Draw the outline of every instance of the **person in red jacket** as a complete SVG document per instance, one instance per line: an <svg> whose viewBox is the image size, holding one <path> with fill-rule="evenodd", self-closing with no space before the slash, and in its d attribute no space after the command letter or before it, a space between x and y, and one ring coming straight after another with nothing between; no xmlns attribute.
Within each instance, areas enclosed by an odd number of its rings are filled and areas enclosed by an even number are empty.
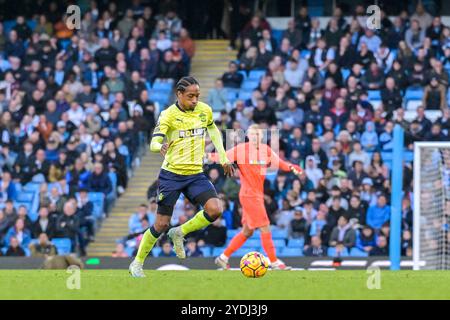
<svg viewBox="0 0 450 320"><path fill-rule="evenodd" d="M280 168L282 171L293 172L298 175L303 171L300 167L280 159L276 153L266 144L262 143L262 131L258 124L254 124L249 127L248 134L249 142L239 144L227 151L227 157L232 162L237 162L241 183L241 188L239 194L239 199L243 210L242 217L242 229L240 233L236 234L222 254L215 259L215 263L220 267L224 269L230 269L228 261L229 257L246 242L247 239L252 236L255 229L260 229L262 246L271 263L272 269L281 270L289 270L290 268L284 262L277 258L275 247L273 243L270 227L270 222L265 209L264 200L264 182L266 175L267 168ZM210 160L214 161L218 161L218 155L213 153L209 155Z"/></svg>

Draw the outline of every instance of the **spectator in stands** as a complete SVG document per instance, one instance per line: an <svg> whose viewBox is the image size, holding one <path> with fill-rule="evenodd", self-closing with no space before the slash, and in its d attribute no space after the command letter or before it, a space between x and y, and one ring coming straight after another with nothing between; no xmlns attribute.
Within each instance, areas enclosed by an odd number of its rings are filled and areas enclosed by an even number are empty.
<svg viewBox="0 0 450 320"><path fill-rule="evenodd" d="M375 130L375 126L373 122L369 121L370 122L366 122L365 127L366 130L363 133L361 137L361 144L363 147L365 151L371 152L375 151L378 146L378 136Z"/></svg>
<svg viewBox="0 0 450 320"><path fill-rule="evenodd" d="M226 242L227 236L227 228L222 224L222 220L220 219L216 219L215 221L206 228L205 229L201 237L205 245L209 246L218 247L224 246Z"/></svg>
<svg viewBox="0 0 450 320"><path fill-rule="evenodd" d="M85 227L87 231L87 240L91 242L95 241L95 225L96 217L92 214L94 214L94 207L93 203L89 200L88 195L88 190L84 188L81 188L77 197L77 210L76 214L79 219L79 227L81 228Z"/></svg>
<svg viewBox="0 0 450 320"><path fill-rule="evenodd" d="M57 250L55 246L50 242L48 237L46 233L41 233L38 237L38 242L30 244L29 248L32 257L44 257L53 256L57 254Z"/></svg>
<svg viewBox="0 0 450 320"><path fill-rule="evenodd" d="M71 252L76 252L78 245L78 240L79 226L80 222L78 217L79 216L75 215L76 211L76 202L72 201L67 201L64 205L63 211L61 215L57 218L56 225L56 232L59 237L69 238L71 241ZM80 247L80 255L85 255L84 248Z"/></svg>
<svg viewBox="0 0 450 320"><path fill-rule="evenodd" d="M19 245L25 247L23 248L27 248L31 240L31 233L29 229L25 228L25 222L24 220L19 218L15 221L14 226L10 227L5 236L5 244L8 245L10 244L10 240L13 238L17 240Z"/></svg>
<svg viewBox="0 0 450 320"><path fill-rule="evenodd" d="M3 210L0 210L0 244L3 243L3 238L8 230L10 226L10 223Z"/></svg>
<svg viewBox="0 0 450 320"><path fill-rule="evenodd" d="M308 223L306 219L304 218L303 213L301 210L294 210L294 214L289 226L288 233L290 238L304 238L308 228Z"/></svg>
<svg viewBox="0 0 450 320"><path fill-rule="evenodd" d="M94 170L91 174L87 180L87 187L90 192L100 192L105 194L105 196L109 194L112 190L113 187L107 173L104 171L103 166L101 163L95 163L94 166Z"/></svg>
<svg viewBox="0 0 450 320"><path fill-rule="evenodd" d="M171 242L164 242L161 246L162 249L160 253L159 252L159 257L174 257L176 256L174 250L173 252L172 245L169 243Z"/></svg>
<svg viewBox="0 0 450 320"><path fill-rule="evenodd" d="M223 110L227 107L228 101L227 90L224 86L222 79L218 78L215 82L215 87L211 89L208 93L207 102L213 109L214 111L218 111Z"/></svg>
<svg viewBox="0 0 450 320"><path fill-rule="evenodd" d="M348 220L348 219L345 215L341 215L338 220L337 226L332 230L329 243L330 247L335 247L337 255L339 256L345 248L350 249L355 246L356 240L356 234Z"/></svg>
<svg viewBox="0 0 450 320"><path fill-rule="evenodd" d="M125 248L124 244L120 243L117 243L116 246L115 250L113 251L112 256L114 258L127 258L129 257L127 253L125 252Z"/></svg>
<svg viewBox="0 0 450 320"><path fill-rule="evenodd" d="M48 238L53 238L55 234L56 231L55 220L50 218L49 215L49 211L48 207L42 205L39 210L39 212L38 219L33 223L32 230L32 234L33 238L38 238L41 234L45 233L46 234Z"/></svg>
<svg viewBox="0 0 450 320"><path fill-rule="evenodd" d="M432 77L429 84L425 88L422 99L422 105L428 110L439 110L439 109L443 110L447 108L446 87L438 82L438 80L436 77Z"/></svg>
<svg viewBox="0 0 450 320"><path fill-rule="evenodd" d="M378 197L376 205L373 205L368 208L367 214L367 218L366 223L374 229L379 230L383 224L390 219L390 208L387 204L386 196L382 194Z"/></svg>
<svg viewBox="0 0 450 320"><path fill-rule="evenodd" d="M151 221L155 218L153 215L149 215L148 212L148 206L145 204L141 204L138 208L137 212L130 216L128 225L129 227L129 232L132 233L137 233L141 231L142 231L141 220L145 217L149 218L149 223L152 225L154 221Z"/></svg>
<svg viewBox="0 0 450 320"><path fill-rule="evenodd" d="M377 244L377 236L373 229L369 226L363 226L361 230L357 233L356 246L359 249L369 254L376 246Z"/></svg>
<svg viewBox="0 0 450 320"><path fill-rule="evenodd" d="M405 35L405 41L411 51L415 52L417 50L422 46L425 38L425 31L420 25L419 21L415 19L411 19L411 21L410 28L406 30Z"/></svg>
<svg viewBox="0 0 450 320"><path fill-rule="evenodd" d="M290 19L288 22L288 26L286 30L282 33L282 38L288 38L293 48L298 49L299 49L300 51L303 40L303 32L296 28L295 21L294 19Z"/></svg>
<svg viewBox="0 0 450 320"><path fill-rule="evenodd" d="M240 88L241 85L243 80L243 76L242 74L237 72L238 71L238 67L236 63L232 61L232 62L229 63L229 70L223 74L222 79L224 87L229 88Z"/></svg>
<svg viewBox="0 0 450 320"><path fill-rule="evenodd" d="M355 194L356 195L352 195L349 202L349 206L347 214L350 220L355 220L361 225L365 225L366 223L366 218L367 208L368 206L366 202L361 200L359 196Z"/></svg>
<svg viewBox="0 0 450 320"><path fill-rule="evenodd" d="M305 248L303 252L305 256L312 257L322 257L327 255L326 248L326 247L322 245L322 241L320 237L318 236L312 236L311 239L311 244Z"/></svg>
<svg viewBox="0 0 450 320"><path fill-rule="evenodd" d="M286 81L290 85L293 90L296 90L300 88L302 83L303 83L303 78L305 74L307 69L307 65L306 60L301 59L303 60L298 61L296 60L297 59L291 58L286 65L286 67L284 73L284 77Z"/></svg>
<svg viewBox="0 0 450 320"><path fill-rule="evenodd" d="M383 104L383 109L388 113L387 118L391 118L393 113L395 109L402 105L403 100L400 91L396 86L394 78L388 77L385 81L385 88L381 90L381 97Z"/></svg>
<svg viewBox="0 0 450 320"><path fill-rule="evenodd" d="M380 235L377 237L376 246L372 248L372 249L369 253L370 256L387 256L389 255L388 246L387 240L385 236L381 235Z"/></svg>
<svg viewBox="0 0 450 320"><path fill-rule="evenodd" d="M267 103L264 99L260 98L262 99L258 99L256 107L253 112L253 116L252 120L257 124L266 123L270 126L276 124L276 116L273 110L268 107L267 108Z"/></svg>
<svg viewBox="0 0 450 320"><path fill-rule="evenodd" d="M412 21L415 20L417 21L421 29L426 30L432 23L433 19L431 15L425 10L424 6L421 2L417 3L417 4L415 13L412 15L410 19L412 25Z"/></svg>
<svg viewBox="0 0 450 320"><path fill-rule="evenodd" d="M359 39L358 50L360 50L363 43L367 45L367 49L371 51L373 54L377 52L382 42L379 36L375 34L373 30L370 28L366 28L363 36Z"/></svg>
<svg viewBox="0 0 450 320"><path fill-rule="evenodd" d="M186 256L189 257L203 257L203 253L199 248L195 239L190 238L190 239L187 240L186 249Z"/></svg>
<svg viewBox="0 0 450 320"><path fill-rule="evenodd" d="M20 244L20 243L16 237L12 236L9 240L9 245L6 252L5 256L16 257L22 257L26 255L26 254L23 248Z"/></svg>
<svg viewBox="0 0 450 320"><path fill-rule="evenodd" d="M329 48L328 49L326 40L324 38L320 38L317 40L317 44L311 51L311 53L309 62L310 66L314 66L320 70L325 70L331 62L335 57L335 52L333 48Z"/></svg>

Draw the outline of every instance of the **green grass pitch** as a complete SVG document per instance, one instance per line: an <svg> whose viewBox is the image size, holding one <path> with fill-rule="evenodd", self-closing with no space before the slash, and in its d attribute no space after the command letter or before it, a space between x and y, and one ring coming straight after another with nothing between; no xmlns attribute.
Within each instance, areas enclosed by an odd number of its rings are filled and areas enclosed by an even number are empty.
<svg viewBox="0 0 450 320"><path fill-rule="evenodd" d="M238 271L191 270L187 271L146 271L147 277L143 279L130 277L127 270L82 270L80 280L81 288L77 290L68 290L66 283L70 274L65 271L31 270L0 270L0 299L161 299L188 300L203 299L207 300L222 299L232 300L243 299L407 299L450 299L450 272L440 271L381 271L381 289L368 290L367 285L368 274L364 271L270 271L262 278L256 279L246 278Z"/></svg>

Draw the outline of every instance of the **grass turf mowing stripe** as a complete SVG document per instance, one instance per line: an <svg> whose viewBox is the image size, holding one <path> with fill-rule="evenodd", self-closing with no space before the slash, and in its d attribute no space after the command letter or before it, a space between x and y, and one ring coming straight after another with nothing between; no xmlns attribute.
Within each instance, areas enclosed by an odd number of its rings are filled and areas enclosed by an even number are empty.
<svg viewBox="0 0 450 320"><path fill-rule="evenodd" d="M81 270L81 290L68 290L65 282L72 275L64 271L34 270L0 270L0 299L159 299L192 300L199 299L208 300L219 299L236 300L247 299L251 300L258 299L450 299L450 291L448 287L450 280L450 273L443 271L381 271L381 290L368 290L367 285L368 275L365 270L324 272L296 271L287 272L279 271L269 271L265 277L257 279L246 278L237 272L201 270L179 271L160 271L152 270L146 271L147 279L131 278L126 270Z"/></svg>

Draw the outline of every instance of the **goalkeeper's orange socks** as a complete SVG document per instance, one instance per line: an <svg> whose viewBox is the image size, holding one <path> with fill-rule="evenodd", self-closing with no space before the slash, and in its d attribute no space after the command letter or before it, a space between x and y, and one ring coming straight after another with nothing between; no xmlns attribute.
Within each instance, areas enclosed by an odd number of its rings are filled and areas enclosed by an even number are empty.
<svg viewBox="0 0 450 320"><path fill-rule="evenodd" d="M271 232L261 232L260 237L262 245L263 248L271 263L272 262L278 261L277 260L274 243L273 244L272 236Z"/></svg>
<svg viewBox="0 0 450 320"><path fill-rule="evenodd" d="M246 242L247 238L241 231L234 236L225 250L223 254L228 258Z"/></svg>

